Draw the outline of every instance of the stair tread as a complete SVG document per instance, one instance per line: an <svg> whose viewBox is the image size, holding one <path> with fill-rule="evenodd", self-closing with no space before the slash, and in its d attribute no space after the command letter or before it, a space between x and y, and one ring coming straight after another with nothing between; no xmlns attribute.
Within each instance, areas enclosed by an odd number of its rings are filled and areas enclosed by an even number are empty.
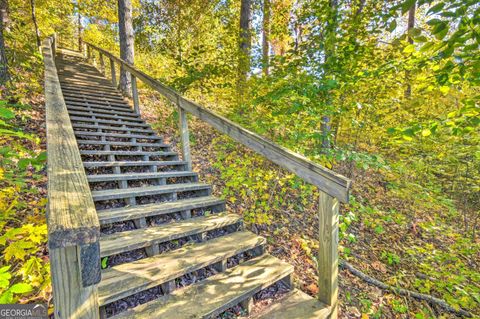
<svg viewBox="0 0 480 319"><path fill-rule="evenodd" d="M297 289L295 289L270 306L264 311L254 316L257 319L316 319L327 318L330 312L330 308L316 299L308 295Z"/></svg>
<svg viewBox="0 0 480 319"><path fill-rule="evenodd" d="M211 196L207 196L203 197L199 197L169 202L147 204L145 205L140 205L104 210L99 210L97 211L100 224L104 224L133 219L135 218L146 217L165 214L182 211L195 209L203 207L209 207L217 205L221 205L225 203L224 200Z"/></svg>
<svg viewBox="0 0 480 319"><path fill-rule="evenodd" d="M156 147L169 147L169 145L161 143L148 143L128 142L110 141L90 140L81 140L77 139L77 143L80 144L102 145L110 145L131 146L135 146Z"/></svg>
<svg viewBox="0 0 480 319"><path fill-rule="evenodd" d="M136 156L144 156L142 155L154 156L176 155L178 154L176 152L166 151L156 151L152 152L144 151L111 151L113 150L108 151L100 150L102 151L96 150L80 150L80 154L85 155L115 155Z"/></svg>
<svg viewBox="0 0 480 319"><path fill-rule="evenodd" d="M155 256L124 264L118 265L102 271L102 280L98 287L100 305L104 305L146 289L157 286L180 277L185 274L198 270L267 243L265 239L247 231L233 233L201 243L187 246Z"/></svg>
<svg viewBox="0 0 480 319"><path fill-rule="evenodd" d="M152 133L156 133L150 128L139 128L119 127L105 125L85 124L80 123L76 123L72 122L72 127L77 128L98 129L114 130L121 131L141 132Z"/></svg>
<svg viewBox="0 0 480 319"><path fill-rule="evenodd" d="M83 162L85 168L86 167L103 167L126 166L158 166L179 165L185 165L188 163L185 161L116 161L112 162L104 161L101 161L97 162Z"/></svg>
<svg viewBox="0 0 480 319"><path fill-rule="evenodd" d="M175 290L170 294L130 309L111 318L170 318L183 319L202 318L214 316L248 298L261 290L291 274L294 270L292 266L270 255L265 255L248 261L224 272L182 289Z"/></svg>
<svg viewBox="0 0 480 319"><path fill-rule="evenodd" d="M97 132L81 131L75 130L74 132L76 136L98 136L113 137L126 138L130 138L147 139L162 140L162 138L158 136L154 135L150 135L132 134L109 133L101 132Z"/></svg>
<svg viewBox="0 0 480 319"><path fill-rule="evenodd" d="M71 121L84 122L95 122L109 124L124 125L128 126L149 127L149 125L143 122L139 122L125 121L127 120L122 121L118 121L101 119L95 119L86 117L72 116L70 117Z"/></svg>
<svg viewBox="0 0 480 319"><path fill-rule="evenodd" d="M156 186L140 187L136 187L121 189L113 189L96 191L92 191L92 196L94 201L103 200L108 200L128 197L135 196L145 196L182 191L189 191L206 189L210 189L212 187L208 184L200 183L182 183L180 184L173 184Z"/></svg>
<svg viewBox="0 0 480 319"><path fill-rule="evenodd" d="M168 223L158 226L150 227L123 232L119 232L109 235L102 236L100 240L100 251L101 257L109 256L120 253L146 247L155 244L182 238L196 234L241 222L241 216L234 214L211 214L213 215L191 218L176 222Z"/></svg>
<svg viewBox="0 0 480 319"><path fill-rule="evenodd" d="M198 175L191 171L174 171L170 172L156 172L136 173L114 174L89 175L87 175L87 179L91 182L106 181L131 180L151 179L158 178L183 177L194 176Z"/></svg>

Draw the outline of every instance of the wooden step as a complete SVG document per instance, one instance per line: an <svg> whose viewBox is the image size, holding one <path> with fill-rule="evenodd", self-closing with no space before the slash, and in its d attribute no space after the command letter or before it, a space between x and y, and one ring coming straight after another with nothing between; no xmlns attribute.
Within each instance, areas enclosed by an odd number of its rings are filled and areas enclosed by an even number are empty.
<svg viewBox="0 0 480 319"><path fill-rule="evenodd" d="M109 235L102 236L100 240L100 253L101 257L109 256L162 243L203 233L212 230L232 225L238 224L242 222L241 216L234 214L211 214L213 215L191 218L176 222L164 224L164 225L116 233Z"/></svg>
<svg viewBox="0 0 480 319"><path fill-rule="evenodd" d="M76 95L80 95L92 97L92 99L94 99L98 97L102 98L106 97L107 98L112 97L118 99L122 99L123 101L123 97L120 93L113 91L104 90L100 89L95 91L86 89L82 87L78 87L74 89L70 89L69 87L62 86L62 92L65 96L65 94Z"/></svg>
<svg viewBox="0 0 480 319"><path fill-rule="evenodd" d="M130 138L147 139L158 140L162 140L162 138L158 136L154 135L150 135L130 134L110 133L96 132L78 131L74 131L75 135L78 136L102 136L109 137Z"/></svg>
<svg viewBox="0 0 480 319"><path fill-rule="evenodd" d="M98 145L109 145L126 146L130 146L132 147L137 146L152 147L169 148L170 146L166 144L160 143L146 143L126 142L109 141L89 140L85 140L77 139L77 144Z"/></svg>
<svg viewBox="0 0 480 319"><path fill-rule="evenodd" d="M64 98L72 97L77 98L83 98L87 100L102 100L113 101L117 103L124 103L125 101L123 97L119 95L115 94L101 93L96 94L91 92L87 92L80 89L76 91L75 92L67 90L62 90L62 91Z"/></svg>
<svg viewBox="0 0 480 319"><path fill-rule="evenodd" d="M67 96L65 96L64 99L67 105L71 102L76 102L87 103L91 102L97 104L108 106L125 107L129 105L125 102L115 101L110 101L99 99L95 99L91 100L79 97Z"/></svg>
<svg viewBox="0 0 480 319"><path fill-rule="evenodd" d="M111 111L130 112L134 112L131 107L127 104L120 106L116 106L100 104L95 103L95 101L68 101L67 103L66 101L67 109L70 109L71 107L84 108L91 108L97 110L107 110Z"/></svg>
<svg viewBox="0 0 480 319"><path fill-rule="evenodd" d="M64 80L66 81L62 81L61 86L63 91L64 88L70 90L88 90L97 91L97 90L115 93L115 94L119 92L116 89L111 86L95 86L87 84L81 85L76 84L68 82L68 79Z"/></svg>
<svg viewBox="0 0 480 319"><path fill-rule="evenodd" d="M140 128L120 127L104 125L85 124L79 123L72 123L73 128L77 128L96 129L102 129L111 130L122 131L133 132L148 133L155 134L155 133L150 127L146 128Z"/></svg>
<svg viewBox="0 0 480 319"><path fill-rule="evenodd" d="M92 191L92 196L94 201L98 201L118 199L122 199L132 197L148 196L155 195L173 193L192 191L198 191L202 190L209 191L211 190L211 186L207 184L199 183L185 183L181 184L175 184L155 186L143 187L135 187L123 189L115 189L96 191Z"/></svg>
<svg viewBox="0 0 480 319"><path fill-rule="evenodd" d="M107 162L103 161L101 162L83 162L84 167L88 168L101 167L123 167L144 166L181 166L185 167L188 163L185 161L123 161Z"/></svg>
<svg viewBox="0 0 480 319"><path fill-rule="evenodd" d="M264 238L257 236L250 232L244 231L233 233L201 243L185 247L159 255L125 264L118 265L102 271L102 280L98 286L99 300L100 305L104 305L147 289L163 284L192 272L223 261L238 254L263 246L267 242Z"/></svg>
<svg viewBox="0 0 480 319"><path fill-rule="evenodd" d="M197 175L196 173L189 171L174 171L172 172L158 172L136 173L114 174L88 175L87 178L89 182L99 182L118 181L123 180L128 181L135 180L158 179L172 178L183 177L196 177Z"/></svg>
<svg viewBox="0 0 480 319"><path fill-rule="evenodd" d="M144 122L143 119L139 118L139 116L135 114L135 115L124 116L109 114L104 114L96 113L96 114L88 112L76 111L73 110L68 112L71 116L86 118L91 118L95 117L95 119L106 119L123 120L131 122Z"/></svg>
<svg viewBox="0 0 480 319"><path fill-rule="evenodd" d="M109 155L128 156L173 156L178 154L175 152L170 152L160 151L156 152L138 151L108 151L88 150L80 150L80 154L83 155L94 155L105 156Z"/></svg>
<svg viewBox="0 0 480 319"><path fill-rule="evenodd" d="M106 124L123 125L128 126L149 127L149 125L145 123L141 123L126 121L117 121L100 119L96 119L84 117L70 116L71 121L86 122L101 123Z"/></svg>
<svg viewBox="0 0 480 319"><path fill-rule="evenodd" d="M92 112L95 114L115 114L129 116L138 116L138 114L137 114L132 110L127 109L127 110L123 109L115 110L117 109L104 108L90 107L89 105L85 106L71 105L71 103L68 107L68 111L75 111Z"/></svg>
<svg viewBox="0 0 480 319"><path fill-rule="evenodd" d="M133 206L104 210L98 210L97 212L100 224L102 225L129 220L131 220L173 213L189 211L196 209L204 208L206 210L211 209L215 211L220 211L225 209L225 201L221 199L211 196L201 196L203 197L190 198L182 200L167 202Z"/></svg>
<svg viewBox="0 0 480 319"><path fill-rule="evenodd" d="M81 116L90 117L100 118L121 119L125 119L131 121L143 121L138 114L134 113L128 114L130 113L122 114L123 115L118 114L118 112L107 113L95 112L96 111L92 109L78 110L74 110L70 108L68 111L69 115Z"/></svg>
<svg viewBox="0 0 480 319"><path fill-rule="evenodd" d="M264 311L252 317L258 319L318 319L327 318L330 313L331 308L323 304L314 298L306 294L299 290L295 289L277 301Z"/></svg>
<svg viewBox="0 0 480 319"><path fill-rule="evenodd" d="M146 318L182 319L203 318L210 318L237 304L250 298L256 293L272 284L289 276L293 271L293 267L268 254L263 256L250 260L238 266L182 289L175 290L170 294L128 310L111 318L135 318L139 319Z"/></svg>

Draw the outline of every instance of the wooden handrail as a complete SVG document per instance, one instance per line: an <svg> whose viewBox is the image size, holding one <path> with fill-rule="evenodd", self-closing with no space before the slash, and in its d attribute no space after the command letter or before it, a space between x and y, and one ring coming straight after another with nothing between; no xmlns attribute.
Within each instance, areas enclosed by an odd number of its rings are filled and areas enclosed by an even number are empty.
<svg viewBox="0 0 480 319"><path fill-rule="evenodd" d="M90 47L120 64L126 70L134 76L160 93L185 111L208 123L218 130L234 139L279 165L294 173L306 181L316 186L324 192L344 203L348 202L351 183L349 179L309 160L304 157L268 140L213 112L183 97L172 89L139 70L132 65L105 50L90 43L85 43Z"/></svg>
<svg viewBox="0 0 480 319"><path fill-rule="evenodd" d="M52 36L43 41L42 46L45 70L45 96L47 139L48 183L48 194L47 219L49 255L50 259L55 310L55 318L98 318L98 302L96 285L100 280L100 253L99 249L100 227L99 222L80 154L62 93L54 58L55 41Z"/></svg>

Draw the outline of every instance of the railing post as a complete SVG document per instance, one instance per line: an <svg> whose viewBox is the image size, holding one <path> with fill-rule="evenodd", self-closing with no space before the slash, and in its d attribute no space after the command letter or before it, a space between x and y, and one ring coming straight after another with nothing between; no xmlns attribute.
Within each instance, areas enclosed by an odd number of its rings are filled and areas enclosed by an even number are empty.
<svg viewBox="0 0 480 319"><path fill-rule="evenodd" d="M91 49L89 45L87 45L86 47L87 51L86 49L87 56L86 59L87 57L87 62L89 62L91 57Z"/></svg>
<svg viewBox="0 0 480 319"><path fill-rule="evenodd" d="M52 51L53 57L55 57L57 49L57 37L55 32L52 36Z"/></svg>
<svg viewBox="0 0 480 319"><path fill-rule="evenodd" d="M134 108L134 111L138 114L140 114L139 105L139 99L137 86L136 77L131 73L130 72L131 78L131 82L132 96Z"/></svg>
<svg viewBox="0 0 480 319"><path fill-rule="evenodd" d="M99 54L100 56L99 55L100 63L100 69L103 75L106 75L106 70L104 61L104 57L103 53L100 52Z"/></svg>
<svg viewBox="0 0 480 319"><path fill-rule="evenodd" d="M49 249L49 253L54 304L54 311L55 317L60 319L87 318L100 319L99 308L97 286L96 284L85 286L83 282L85 280L82 276L82 248L79 246L69 246L59 248Z"/></svg>
<svg viewBox="0 0 480 319"><path fill-rule="evenodd" d="M318 299L323 303L331 307L331 314L329 318L336 319L338 315L338 239L339 201L335 198L320 190L319 191L319 247L318 264L319 290Z"/></svg>
<svg viewBox="0 0 480 319"><path fill-rule="evenodd" d="M111 76L112 84L116 89L117 85L116 74L115 64L113 58L110 57L110 62Z"/></svg>
<svg viewBox="0 0 480 319"><path fill-rule="evenodd" d="M181 100L179 96L177 96L177 103L179 119L179 125L180 135L182 150L182 156L183 160L187 162L187 169L188 171L192 170L192 165L190 147L189 136L189 132L187 119L187 115L186 111L182 108L181 104Z"/></svg>

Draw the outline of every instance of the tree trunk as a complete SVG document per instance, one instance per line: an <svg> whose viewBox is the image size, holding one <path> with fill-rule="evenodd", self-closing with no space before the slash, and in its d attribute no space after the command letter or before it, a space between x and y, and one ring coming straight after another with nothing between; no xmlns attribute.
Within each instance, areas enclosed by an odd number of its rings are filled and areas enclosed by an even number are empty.
<svg viewBox="0 0 480 319"><path fill-rule="evenodd" d="M81 18L80 10L79 8L77 24L78 40L78 51L81 52L82 52L83 48L82 31Z"/></svg>
<svg viewBox="0 0 480 319"><path fill-rule="evenodd" d="M238 85L238 92L241 104L245 89L248 72L250 68L250 59L251 37L250 29L251 11L251 0L241 0L240 26L239 43L239 67L238 74L239 72Z"/></svg>
<svg viewBox="0 0 480 319"><path fill-rule="evenodd" d="M36 37L37 47L40 48L41 46L40 33L36 17L35 6L35 2L34 0L30 0L31 10L32 20L34 25Z"/></svg>
<svg viewBox="0 0 480 319"><path fill-rule="evenodd" d="M8 63L7 59L6 52L4 37L4 30L8 30L8 4L7 0L0 0L0 86L5 86L9 79L10 78L8 68Z"/></svg>
<svg viewBox="0 0 480 319"><path fill-rule="evenodd" d="M414 2L409 10L407 28L408 43L413 44L413 40L411 36L410 35L410 31L414 28L415 24L415 23L416 2ZM405 98L410 98L411 96L410 72L407 70L405 73L406 88L404 94Z"/></svg>
<svg viewBox="0 0 480 319"><path fill-rule="evenodd" d="M264 0L263 9L263 27L262 50L262 63L263 71L265 76L268 76L269 72L269 46L270 24L270 0Z"/></svg>
<svg viewBox="0 0 480 319"><path fill-rule="evenodd" d="M335 75L331 73L331 68L329 64L329 59L335 55L336 37L337 26L338 10L338 0L330 0L329 4L330 8L329 16L326 28L325 44L324 69L325 78L329 80L335 80ZM331 147L331 124L330 126L331 119L329 115L323 115L321 121L320 129L322 138L321 141L321 152L326 153ZM331 92L327 92L327 107L331 106L333 102L332 101Z"/></svg>
<svg viewBox="0 0 480 319"><path fill-rule="evenodd" d="M134 63L134 37L132 21L132 5L131 0L118 0L118 8L119 28L120 50L120 57L125 61L133 65ZM122 68L120 70L120 80L119 84L121 89L126 96L131 96L131 83L130 74Z"/></svg>

